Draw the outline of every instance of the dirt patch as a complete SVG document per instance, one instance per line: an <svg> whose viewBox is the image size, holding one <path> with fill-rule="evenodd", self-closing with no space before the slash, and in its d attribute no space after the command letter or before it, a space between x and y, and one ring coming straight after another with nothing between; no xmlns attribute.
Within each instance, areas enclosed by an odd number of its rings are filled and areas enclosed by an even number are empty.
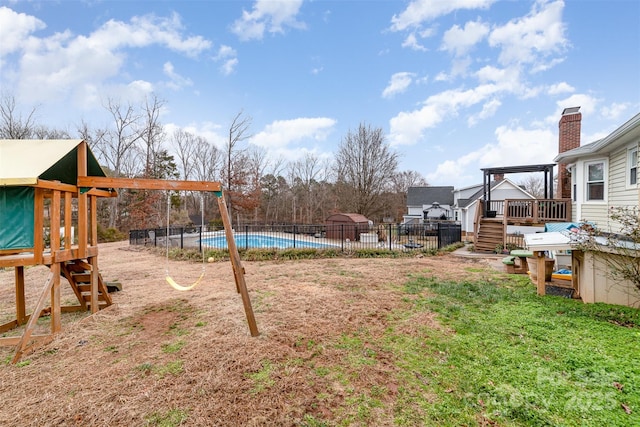
<svg viewBox="0 0 640 427"><path fill-rule="evenodd" d="M446 279L495 277L496 272L482 260L447 256L388 259L332 259L274 262L245 262L246 279L261 336L250 337L240 296L236 292L230 263L208 264L206 277L198 287L186 293L173 290L164 280L166 269L179 284L190 284L201 274L199 264L167 261L161 256L129 247L126 242L100 246L100 270L105 280L120 280L124 291L112 294L115 305L93 316L63 315L63 332L47 345L27 357L21 366L4 364L0 368L0 425L47 426L102 426L159 425L168 420L179 420L172 425L297 425L307 417L328 420L348 417L340 408L350 399L372 399L385 403L398 400L398 372L392 356L379 342L391 322L409 334L440 327L432 313L422 313L410 319L395 319L395 314L408 305L403 286L412 276L421 275ZM0 315L6 322L15 316L12 270L0 271ZM26 271L27 311L32 309L49 271L43 267L33 267ZM393 404L372 405L366 419L378 425L393 425ZM75 297L68 286L63 286L62 301L70 304ZM4 361L11 357L13 349L4 347L0 351Z"/></svg>

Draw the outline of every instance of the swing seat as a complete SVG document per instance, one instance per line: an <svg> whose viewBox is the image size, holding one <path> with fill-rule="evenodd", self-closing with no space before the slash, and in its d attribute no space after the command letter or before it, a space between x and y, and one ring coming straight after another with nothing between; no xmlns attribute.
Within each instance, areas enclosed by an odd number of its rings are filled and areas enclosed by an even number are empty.
<svg viewBox="0 0 640 427"><path fill-rule="evenodd" d="M204 278L205 272L203 271L200 276L195 282L188 286L183 286L179 284L172 278L168 275L166 275L166 279L167 283L175 289L179 291L187 291L192 289L196 287L201 281Z"/></svg>

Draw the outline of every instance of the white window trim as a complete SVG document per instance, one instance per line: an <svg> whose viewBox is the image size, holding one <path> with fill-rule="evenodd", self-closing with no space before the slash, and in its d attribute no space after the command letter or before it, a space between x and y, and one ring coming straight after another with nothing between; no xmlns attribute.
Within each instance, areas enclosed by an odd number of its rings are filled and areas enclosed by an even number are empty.
<svg viewBox="0 0 640 427"><path fill-rule="evenodd" d="M606 204L608 200L608 158L603 158L601 159L597 159L586 161L584 163L584 176L582 192L583 192L583 204ZM589 165L601 163L603 164L603 200L589 200L588 195L588 171Z"/></svg>
<svg viewBox="0 0 640 427"><path fill-rule="evenodd" d="M566 168L569 173L570 173L571 179L571 199L572 203L576 203L578 199L577 188L577 179L576 168L575 164L571 164L573 165L567 165Z"/></svg>
<svg viewBox="0 0 640 427"><path fill-rule="evenodd" d="M638 174L638 168L640 162L638 160L638 145L637 143L627 147L626 154L625 179L625 189L630 190L638 188L639 177ZM636 184L630 184L631 172L631 153L635 150L636 152Z"/></svg>

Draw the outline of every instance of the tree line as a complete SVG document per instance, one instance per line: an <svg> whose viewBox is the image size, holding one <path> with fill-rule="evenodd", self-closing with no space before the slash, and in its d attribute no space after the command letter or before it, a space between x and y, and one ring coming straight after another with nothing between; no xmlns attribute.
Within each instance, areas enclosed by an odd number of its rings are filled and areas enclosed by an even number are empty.
<svg viewBox="0 0 640 427"><path fill-rule="evenodd" d="M242 110L230 120L223 144L215 144L203 136L181 129L169 133L161 121L161 113L167 106L164 100L153 94L136 104L112 99L105 100L103 107L109 119L106 125L97 127L82 120L71 128L57 129L38 124L36 107L20 109L13 95L3 94L0 98L0 139L84 139L109 177L176 179L222 182L230 216L235 225L251 223L288 223L311 224L323 223L328 216L337 212L359 213L376 222L398 222L406 211L406 191L411 186L425 186L428 182L416 171L398 171L398 154L388 146L383 130L362 122L342 137L332 159L307 151L297 160L268 158L266 151L250 143L252 118ZM100 201L99 221L103 227L126 231L130 229L161 227L166 225L167 203L170 207L172 225L186 225L199 222L202 202L207 222L218 220L217 204L213 195L136 190L121 190L116 198Z"/></svg>

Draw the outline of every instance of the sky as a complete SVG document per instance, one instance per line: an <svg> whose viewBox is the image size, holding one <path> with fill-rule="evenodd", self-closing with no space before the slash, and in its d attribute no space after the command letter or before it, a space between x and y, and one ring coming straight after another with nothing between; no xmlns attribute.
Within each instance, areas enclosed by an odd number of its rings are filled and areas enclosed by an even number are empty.
<svg viewBox="0 0 640 427"><path fill-rule="evenodd" d="M558 123L563 108L581 106L583 144L604 137L640 111L640 0L502 0L266 0L244 1L202 0L163 1L61 0L0 0L0 90L13 96L26 114L36 105L38 124L73 130L82 120L99 128L110 123L104 106L108 98L135 103L152 94L166 102L160 119L169 133L179 128L196 133L222 148L232 119L241 111L252 119L250 144L265 149L269 159L300 160L307 152L330 160L347 133L356 131L360 124L383 129L387 143L399 157L399 169L417 171L432 185L467 186L483 182L480 168L552 163L558 148Z"/></svg>

